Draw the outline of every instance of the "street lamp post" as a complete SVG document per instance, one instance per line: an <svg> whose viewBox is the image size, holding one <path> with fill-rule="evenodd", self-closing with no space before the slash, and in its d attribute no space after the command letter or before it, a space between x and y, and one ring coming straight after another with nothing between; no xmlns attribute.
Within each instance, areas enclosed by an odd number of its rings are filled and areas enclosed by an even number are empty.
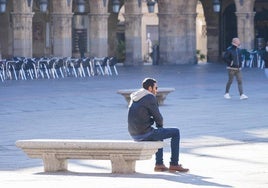
<svg viewBox="0 0 268 188"><path fill-rule="evenodd" d="M219 13L221 8L220 1L221 0L213 0L213 8L214 12Z"/></svg>
<svg viewBox="0 0 268 188"><path fill-rule="evenodd" d="M154 11L155 2L156 4L158 0L145 0L147 1L148 11L149 13L153 13ZM114 13L118 13L120 9L120 1L118 0L113 0L112 3L112 8ZM141 0L138 0L138 4L140 8L141 5Z"/></svg>
<svg viewBox="0 0 268 188"><path fill-rule="evenodd" d="M83 0L77 0L76 3L78 12L80 13L84 13L85 11L85 1Z"/></svg>
<svg viewBox="0 0 268 188"><path fill-rule="evenodd" d="M48 0L39 0L39 5L41 13L42 12L46 12L47 10L48 4Z"/></svg>
<svg viewBox="0 0 268 188"><path fill-rule="evenodd" d="M158 0L154 1L156 0L147 0L147 5L149 14L150 13L154 13L154 7L157 1Z"/></svg>
<svg viewBox="0 0 268 188"><path fill-rule="evenodd" d="M0 0L0 13L4 13L6 10L6 2L7 4L6 0Z"/></svg>
<svg viewBox="0 0 268 188"><path fill-rule="evenodd" d="M120 9L120 1L118 0L113 0L112 4L112 8L114 13L118 13Z"/></svg>

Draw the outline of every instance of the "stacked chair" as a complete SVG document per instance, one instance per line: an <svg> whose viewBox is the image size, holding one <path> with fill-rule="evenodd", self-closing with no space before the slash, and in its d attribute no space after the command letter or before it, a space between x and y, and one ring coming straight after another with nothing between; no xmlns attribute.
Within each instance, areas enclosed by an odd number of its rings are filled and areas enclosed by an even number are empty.
<svg viewBox="0 0 268 188"><path fill-rule="evenodd" d="M263 52L259 50L254 50L252 51L246 51L246 52L243 56L242 67L245 67L254 68L254 67L263 69L264 67L265 69L265 62L263 58Z"/></svg>
<svg viewBox="0 0 268 188"><path fill-rule="evenodd" d="M0 60L0 78L3 83L6 80L17 80L40 79L53 79L69 77L80 77L103 76L107 75L109 76L113 75L112 69L114 70L114 74L118 76L118 72L116 68L117 60L115 57L87 57L83 58L63 57L50 57L33 58L19 57L15 57L10 59L4 59Z"/></svg>

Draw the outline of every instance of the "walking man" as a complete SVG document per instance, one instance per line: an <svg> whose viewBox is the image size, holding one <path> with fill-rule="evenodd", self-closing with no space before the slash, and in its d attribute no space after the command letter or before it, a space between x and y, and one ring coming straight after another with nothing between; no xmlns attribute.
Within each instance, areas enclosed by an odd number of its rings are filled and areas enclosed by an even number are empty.
<svg viewBox="0 0 268 188"><path fill-rule="evenodd" d="M228 75L228 81L227 81L225 93L224 98L229 99L231 99L231 97L229 93L230 88L233 81L233 78L236 77L239 92L241 100L249 98L243 93L242 78L241 68L242 62L242 54L240 48L239 50L240 45L240 41L239 38L233 38L232 40L232 44L231 46L227 48L227 50L224 55L223 60L225 61L227 65Z"/></svg>

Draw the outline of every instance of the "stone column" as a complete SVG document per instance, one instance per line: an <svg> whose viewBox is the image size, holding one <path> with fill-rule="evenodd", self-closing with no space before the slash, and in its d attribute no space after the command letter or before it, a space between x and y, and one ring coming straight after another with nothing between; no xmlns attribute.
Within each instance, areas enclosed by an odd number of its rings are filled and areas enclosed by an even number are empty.
<svg viewBox="0 0 268 188"><path fill-rule="evenodd" d="M34 14L32 11L32 4L28 5L27 1L25 0L22 0L18 1L13 1L13 8L14 12L11 13L12 17L13 37L13 56L32 57L32 19Z"/></svg>
<svg viewBox="0 0 268 188"><path fill-rule="evenodd" d="M142 34L141 32L142 18L141 7L138 6L138 1L136 0L129 0L125 2L125 30L126 56L125 65L143 65L142 54L142 48L141 50L142 43L141 39Z"/></svg>
<svg viewBox="0 0 268 188"><path fill-rule="evenodd" d="M158 13L159 21L159 39L160 61L161 64L189 64L196 63L196 19L196 9L192 8L196 7L196 1L191 1L187 2L183 1L165 0L158 0L159 15Z"/></svg>
<svg viewBox="0 0 268 188"><path fill-rule="evenodd" d="M96 57L101 57L108 56L108 20L109 14L107 13L108 7L108 0L105 7L102 0L89 0L90 11L89 18L89 25L90 29L89 38L89 52L91 56Z"/></svg>
<svg viewBox="0 0 268 188"><path fill-rule="evenodd" d="M51 15L52 29L52 53L54 56L63 57L68 57L72 56L72 15L73 17L72 10L72 0L69 6L66 0L57 0L55 1L50 1L52 4L53 10Z"/></svg>
<svg viewBox="0 0 268 188"><path fill-rule="evenodd" d="M108 14L89 14L90 27L89 40L89 52L91 56L96 57L103 57L108 55L108 31L107 24Z"/></svg>
<svg viewBox="0 0 268 188"><path fill-rule="evenodd" d="M187 37L186 44L186 50L185 55L184 53L187 63L190 64L197 63L196 54L196 47L197 49L196 40L196 21L197 13L191 12L187 12L189 13L184 13L183 16L185 17L186 25L186 39ZM182 63L184 63L183 61Z"/></svg>
<svg viewBox="0 0 268 188"><path fill-rule="evenodd" d="M237 26L238 36L240 39L242 43L242 48L248 49L249 50L254 49L255 32L254 31L254 20L255 12L253 12L254 5L254 1L247 1L235 0L236 7L237 13L236 11L237 21Z"/></svg>
<svg viewBox="0 0 268 188"><path fill-rule="evenodd" d="M108 19L108 55L111 56L116 56L117 52L118 39L117 38L117 29L118 25L117 25L119 21L118 20L118 14L111 14Z"/></svg>
<svg viewBox="0 0 268 188"><path fill-rule="evenodd" d="M254 49L255 32L254 31L254 20L255 12L236 12L237 20L237 24L238 36L240 39L242 43L242 48L248 49L249 50Z"/></svg>
<svg viewBox="0 0 268 188"><path fill-rule="evenodd" d="M160 63L163 64L179 64L183 62L186 63L185 60L184 52L186 52L186 42L187 40L185 35L184 35L186 28L185 26L186 24L183 19L181 19L180 15L177 13L164 13L160 12L158 13L159 21L159 43L160 59ZM182 26L183 24L183 27L179 27Z"/></svg>

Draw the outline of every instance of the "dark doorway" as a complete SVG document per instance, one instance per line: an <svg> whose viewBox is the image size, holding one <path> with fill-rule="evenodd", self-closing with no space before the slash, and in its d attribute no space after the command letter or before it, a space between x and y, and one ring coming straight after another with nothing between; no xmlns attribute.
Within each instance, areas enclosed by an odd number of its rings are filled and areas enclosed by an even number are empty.
<svg viewBox="0 0 268 188"><path fill-rule="evenodd" d="M225 51L226 48L231 44L232 38L237 37L237 18L235 14L236 11L235 4L230 4L224 11L222 15L222 39L221 51Z"/></svg>
<svg viewBox="0 0 268 188"><path fill-rule="evenodd" d="M264 41L268 41L268 9L263 8L261 11L257 12L256 11L255 20L255 29L256 39L262 39L263 43L261 47L262 48L264 47L265 43ZM258 45L257 43L256 45Z"/></svg>

